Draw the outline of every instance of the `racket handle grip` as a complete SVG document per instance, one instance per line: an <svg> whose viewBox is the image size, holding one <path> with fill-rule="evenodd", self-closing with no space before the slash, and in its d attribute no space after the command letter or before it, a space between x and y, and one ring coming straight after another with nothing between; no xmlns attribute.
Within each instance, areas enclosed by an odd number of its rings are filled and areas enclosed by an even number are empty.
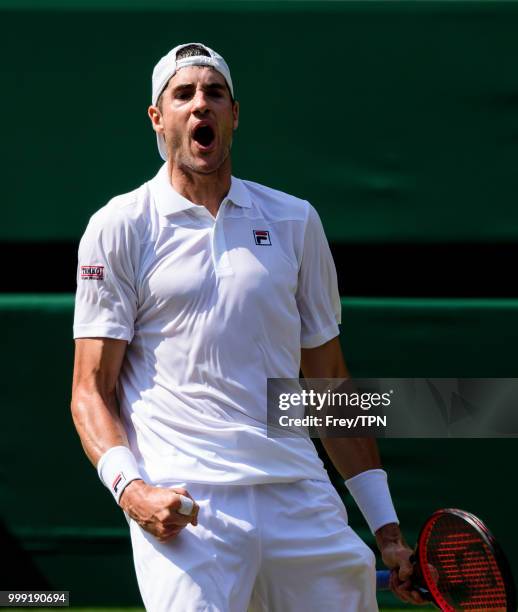
<svg viewBox="0 0 518 612"><path fill-rule="evenodd" d="M390 574L391 574L390 570L380 570L376 572L376 589L379 591L385 590L389 590L389 584Z"/></svg>
<svg viewBox="0 0 518 612"><path fill-rule="evenodd" d="M183 515L189 516L192 512L194 506L194 502L189 498L185 496L181 495L180 496L181 500L181 504L177 511L179 513Z"/></svg>

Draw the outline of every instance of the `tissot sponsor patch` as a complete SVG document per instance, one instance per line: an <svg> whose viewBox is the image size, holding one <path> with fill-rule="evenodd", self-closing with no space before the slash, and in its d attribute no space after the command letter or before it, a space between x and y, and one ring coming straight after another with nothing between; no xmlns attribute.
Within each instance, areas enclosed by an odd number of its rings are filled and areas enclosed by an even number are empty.
<svg viewBox="0 0 518 612"><path fill-rule="evenodd" d="M95 266L89 265L91 266L81 266L81 279L100 280L104 280L104 266Z"/></svg>

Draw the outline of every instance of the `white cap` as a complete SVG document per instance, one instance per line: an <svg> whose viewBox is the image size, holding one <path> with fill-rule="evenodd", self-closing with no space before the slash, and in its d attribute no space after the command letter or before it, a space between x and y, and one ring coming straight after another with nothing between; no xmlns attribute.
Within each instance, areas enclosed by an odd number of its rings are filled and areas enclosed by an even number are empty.
<svg viewBox="0 0 518 612"><path fill-rule="evenodd" d="M214 68L223 75L233 98L234 97L233 86L229 68L223 57L202 43L185 43L177 46L159 60L153 71L152 78L152 104L156 105L160 95L173 75L181 68L189 66L208 66ZM177 61L176 56L178 51L183 48L191 45L195 45L204 49L210 56L201 55L183 58ZM160 155L163 160L167 160L167 151L164 139L162 135L157 134L157 143Z"/></svg>

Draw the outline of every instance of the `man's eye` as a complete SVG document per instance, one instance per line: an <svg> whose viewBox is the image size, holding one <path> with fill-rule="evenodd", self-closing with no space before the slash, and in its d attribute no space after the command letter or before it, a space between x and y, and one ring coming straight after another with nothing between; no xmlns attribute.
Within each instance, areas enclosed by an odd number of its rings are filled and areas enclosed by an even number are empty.
<svg viewBox="0 0 518 612"><path fill-rule="evenodd" d="M188 100L191 96L192 95L188 92L179 92L175 94L175 99L182 100Z"/></svg>

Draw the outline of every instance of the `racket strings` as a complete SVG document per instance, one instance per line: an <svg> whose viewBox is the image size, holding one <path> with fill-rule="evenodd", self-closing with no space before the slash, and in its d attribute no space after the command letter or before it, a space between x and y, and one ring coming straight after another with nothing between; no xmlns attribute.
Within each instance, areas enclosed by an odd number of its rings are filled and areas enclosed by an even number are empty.
<svg viewBox="0 0 518 612"><path fill-rule="evenodd" d="M428 587L443 610L453 612L457 610L485 611L492 610L507 610L507 596L505 582L491 549L481 534L463 518L450 514L444 514L429 522L423 533L420 551L424 556L420 559L423 576ZM441 575L440 581L435 575Z"/></svg>

